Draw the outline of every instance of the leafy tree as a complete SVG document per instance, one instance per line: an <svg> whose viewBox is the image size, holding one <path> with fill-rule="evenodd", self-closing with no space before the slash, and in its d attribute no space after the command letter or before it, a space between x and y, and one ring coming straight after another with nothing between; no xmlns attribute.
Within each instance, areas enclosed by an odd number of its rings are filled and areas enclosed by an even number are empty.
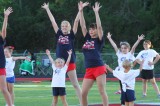
<svg viewBox="0 0 160 106"><path fill-rule="evenodd" d="M41 5L45 2L49 2L51 11L55 17L56 21L60 28L61 21L68 20L72 26L78 11L78 5L79 0L0 0L0 25L2 25L3 19L3 9L9 6L13 7L14 12L9 19L7 41L7 45L14 45L17 50L22 50L29 49L37 51L37 52L45 50L47 48L55 50L56 45L55 38L55 34L50 21L46 12L42 8L41 10ZM100 10L100 16L104 32L104 37L109 30L113 34L113 38L117 44L121 41L128 41L132 45L137 39L137 35L145 34L147 39L149 39L152 41L156 48L159 48L160 32L160 4L160 0L99 0L97 1L101 3L102 7ZM97 0L88 0L90 2L90 6L84 9L84 15L86 22L88 28L89 24L95 22L95 16L92 7ZM80 26L76 35L75 48L80 51L83 44L83 38ZM111 46L105 38L106 43L104 51L105 53L107 49L111 49ZM142 45L137 48L142 48ZM81 0L85 2L86 0Z"/></svg>

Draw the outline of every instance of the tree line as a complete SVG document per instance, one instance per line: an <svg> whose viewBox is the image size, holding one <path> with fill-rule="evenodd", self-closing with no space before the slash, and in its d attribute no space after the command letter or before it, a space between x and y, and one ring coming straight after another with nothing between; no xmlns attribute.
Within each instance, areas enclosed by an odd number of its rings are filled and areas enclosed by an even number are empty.
<svg viewBox="0 0 160 106"><path fill-rule="evenodd" d="M68 20L72 26L78 11L78 4L79 0L0 0L0 25L2 25L3 19L3 9L9 6L13 7L13 14L9 18L9 22L7 30L7 45L14 45L16 50L24 50L26 49L33 50L36 52L42 51L48 48L49 49L55 50L55 44L56 46L55 38L55 34L50 21L47 14L40 6L45 2L49 2L51 11L53 14L59 26L62 20ZM112 33L113 38L117 44L121 41L128 41L132 45L137 40L137 36L144 33L146 39L150 39L153 43L154 47L158 49L160 44L160 4L160 0L87 0L91 5L84 9L84 14L87 26L91 23L95 22L95 18L94 13L92 9L92 5L97 1L101 3L102 7L100 10L100 16L104 32L105 39L106 43L104 49L110 49L112 48L110 44L106 39L106 35L108 31ZM81 51L81 48L83 44L83 38L80 26L76 35L75 48L77 51ZM142 45L137 47L142 50ZM86 0L81 0L84 1Z"/></svg>

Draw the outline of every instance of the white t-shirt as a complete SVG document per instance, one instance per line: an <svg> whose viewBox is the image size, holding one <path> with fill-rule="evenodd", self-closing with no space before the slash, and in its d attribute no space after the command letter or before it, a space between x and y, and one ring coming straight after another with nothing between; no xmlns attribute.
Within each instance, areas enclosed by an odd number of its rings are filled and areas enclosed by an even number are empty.
<svg viewBox="0 0 160 106"><path fill-rule="evenodd" d="M9 57L11 58L6 58L6 67L5 65L6 71L6 77L13 77L14 75L14 70L13 70L15 66L15 61L13 61L13 57Z"/></svg>
<svg viewBox="0 0 160 106"><path fill-rule="evenodd" d="M131 52L126 53L128 54L123 54L119 49L118 52L116 54L118 58L118 66L121 67L122 67L122 65L123 61L127 59L128 60L132 62L136 61L135 60L135 58L133 54L131 54Z"/></svg>
<svg viewBox="0 0 160 106"><path fill-rule="evenodd" d="M53 72L52 80L51 87L65 87L65 82L66 72L68 68L68 66L66 65L62 68L60 69L56 68L54 64L52 64Z"/></svg>
<svg viewBox="0 0 160 106"><path fill-rule="evenodd" d="M143 68L142 69L150 70L154 69L154 65L148 65L148 62L153 62L154 57L157 57L155 56L159 54L155 51L156 50L150 49L146 50L142 50L137 56L136 59L140 59L141 61L144 60Z"/></svg>
<svg viewBox="0 0 160 106"><path fill-rule="evenodd" d="M126 89L134 90L135 86L135 78L140 74L140 70L138 69L134 70L132 69L128 71L130 72L125 73L124 70L122 67L123 70L121 71L120 72L121 69L120 70L118 66L115 70L114 72L113 70L113 76L117 77L121 82L122 84L122 88L125 93L126 91Z"/></svg>

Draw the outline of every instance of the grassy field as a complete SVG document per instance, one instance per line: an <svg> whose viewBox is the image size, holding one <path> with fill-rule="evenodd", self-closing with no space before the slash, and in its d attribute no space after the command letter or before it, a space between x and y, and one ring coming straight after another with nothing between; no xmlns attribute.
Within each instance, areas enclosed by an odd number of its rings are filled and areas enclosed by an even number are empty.
<svg viewBox="0 0 160 106"><path fill-rule="evenodd" d="M15 106L50 106L52 101L52 94L50 84L50 82L35 83L27 82L23 83L16 83L15 86ZM150 83L148 85L148 96L145 98L141 98L142 94L142 90L141 89L142 83L140 82L136 82L136 88L135 86L136 96L137 100L134 102L139 103L147 103L151 102L160 103L160 99L157 98L157 96ZM120 95L115 95L114 93L119 87L119 86L118 82L107 82L106 88L109 99L110 104L113 103L119 103L120 101ZM69 106L76 106L79 104L77 96L76 97L75 92L70 82L68 82L66 83L67 91L67 99ZM101 103L101 98L99 95L96 84L94 84L90 92L88 97L89 101L90 104L94 104ZM5 103L1 93L0 94L0 106L5 106ZM60 100L58 106L62 106L61 102ZM159 87L160 89L160 82L157 82ZM80 84L82 83L81 81Z"/></svg>

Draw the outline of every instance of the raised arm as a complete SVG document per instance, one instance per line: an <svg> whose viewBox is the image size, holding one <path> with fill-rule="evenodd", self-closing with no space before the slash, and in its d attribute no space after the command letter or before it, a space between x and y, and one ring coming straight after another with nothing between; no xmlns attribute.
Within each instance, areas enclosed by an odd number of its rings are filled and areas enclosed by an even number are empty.
<svg viewBox="0 0 160 106"><path fill-rule="evenodd" d="M66 62L67 67L68 66L70 62L71 58L72 50L69 50L68 53L68 58Z"/></svg>
<svg viewBox="0 0 160 106"><path fill-rule="evenodd" d="M97 2L96 2L94 7L93 5L93 9L95 13L96 18L97 30L99 39L102 40L103 36L103 30L101 25L101 21L99 15L99 10L102 6L99 5L101 4Z"/></svg>
<svg viewBox="0 0 160 106"><path fill-rule="evenodd" d="M50 54L50 52L47 48L46 53L49 59L52 64L56 64L55 63L53 59Z"/></svg>
<svg viewBox="0 0 160 106"><path fill-rule="evenodd" d="M14 57L13 58L12 57L13 61L20 60L25 60L25 59L29 61L30 61L30 59L26 57L22 56L18 57Z"/></svg>
<svg viewBox="0 0 160 106"><path fill-rule="evenodd" d="M46 10L47 13L49 17L52 24L53 28L55 32L56 34L58 30L59 29L54 17L51 12L49 8L49 3L46 4L45 2L41 7Z"/></svg>
<svg viewBox="0 0 160 106"><path fill-rule="evenodd" d="M134 53L136 48L140 42L140 41L144 39L145 36L142 34L140 37L138 34L138 39L137 40L131 49L130 53L131 52L132 55Z"/></svg>
<svg viewBox="0 0 160 106"><path fill-rule="evenodd" d="M6 32L7 34L6 28L7 30L8 17L10 14L11 13L13 12L12 8L10 6L6 11L4 8L4 19L2 28L2 32L0 36L2 36L3 39L7 38L6 37Z"/></svg>
<svg viewBox="0 0 160 106"><path fill-rule="evenodd" d="M82 31L83 36L85 37L87 33L86 23L84 17L83 12L83 8L87 6L88 6L89 3L87 2L84 3L80 1L78 5L79 9L79 11L80 15L79 13L80 19L80 24Z"/></svg>
<svg viewBox="0 0 160 106"><path fill-rule="evenodd" d="M80 18L80 10L77 14L77 15L74 21L73 30L74 34L78 33L77 32L78 25ZM78 5L79 7L79 4Z"/></svg>
<svg viewBox="0 0 160 106"><path fill-rule="evenodd" d="M110 32L108 32L107 37L114 49L116 53L118 52L118 48L114 41L112 40Z"/></svg>

